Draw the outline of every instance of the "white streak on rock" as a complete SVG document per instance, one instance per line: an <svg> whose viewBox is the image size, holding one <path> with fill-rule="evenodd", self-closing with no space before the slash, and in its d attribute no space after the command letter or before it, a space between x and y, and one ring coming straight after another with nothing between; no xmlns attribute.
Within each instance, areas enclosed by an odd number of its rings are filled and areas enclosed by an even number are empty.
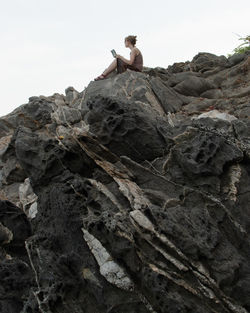
<svg viewBox="0 0 250 313"><path fill-rule="evenodd" d="M230 122L237 119L236 117L225 112L220 112L217 110L211 110L211 111L204 113L201 114L197 117L195 119L207 118L218 119L224 120Z"/></svg>
<svg viewBox="0 0 250 313"><path fill-rule="evenodd" d="M113 193L109 191L109 190L105 185L100 182L97 181L93 179L89 179L88 181L99 190L108 198L109 198L114 205L118 207L121 212L123 209L122 205L120 204L118 200Z"/></svg>
<svg viewBox="0 0 250 313"><path fill-rule="evenodd" d="M130 212L130 215L136 223L145 229L149 231L154 232L154 226L150 221L142 212L138 210L135 210Z"/></svg>
<svg viewBox="0 0 250 313"><path fill-rule="evenodd" d="M176 250L176 247L169 241L164 237L156 232L154 226L151 222L142 212L138 210L135 210L130 212L130 216L134 221L134 222L145 230L149 231L157 236L162 242L167 243L167 245ZM161 248L152 243L150 240L146 239L149 243L150 244L158 251L170 262L176 266L179 270L184 271L188 271L188 268L183 264L175 258Z"/></svg>
<svg viewBox="0 0 250 313"><path fill-rule="evenodd" d="M233 201L236 202L237 198L237 189L236 185L240 180L241 174L242 174L240 165L238 164L231 166L229 174L229 183L228 185L224 187L223 191L228 194L228 198Z"/></svg>
<svg viewBox="0 0 250 313"><path fill-rule="evenodd" d="M26 214L29 218L33 218L36 216L37 212L37 202L36 202L38 198L36 194L34 193L30 183L30 179L28 178L26 178L24 182L24 183L19 186L19 198L23 209Z"/></svg>
<svg viewBox="0 0 250 313"><path fill-rule="evenodd" d="M134 285L130 278L129 278L125 272L118 264L114 262L111 256L107 251L102 245L101 242L92 235L85 229L82 228L83 234L84 234L84 238L96 260L100 268L100 273L107 281L121 289L130 290L134 289Z"/></svg>

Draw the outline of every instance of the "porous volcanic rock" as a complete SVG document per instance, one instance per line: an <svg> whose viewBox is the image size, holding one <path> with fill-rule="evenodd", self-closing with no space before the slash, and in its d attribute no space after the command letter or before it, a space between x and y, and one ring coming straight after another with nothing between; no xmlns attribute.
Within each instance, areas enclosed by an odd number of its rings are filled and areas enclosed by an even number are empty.
<svg viewBox="0 0 250 313"><path fill-rule="evenodd" d="M69 86L63 95L57 93L51 96L30 97L28 102L0 119L0 311L4 313L181 313L250 313L250 147L250 55L246 53L228 58L200 52L191 62L177 63L167 68L145 68L141 73L128 70L120 75L114 73L104 80L92 81L81 93Z"/></svg>

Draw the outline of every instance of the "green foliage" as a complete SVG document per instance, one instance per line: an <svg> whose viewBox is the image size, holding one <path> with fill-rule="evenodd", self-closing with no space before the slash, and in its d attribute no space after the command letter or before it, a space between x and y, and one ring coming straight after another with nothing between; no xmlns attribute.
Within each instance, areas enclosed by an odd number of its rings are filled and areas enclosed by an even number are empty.
<svg viewBox="0 0 250 313"><path fill-rule="evenodd" d="M249 50L250 50L250 35L247 35L249 36L239 38L239 40L243 41L240 45L233 50L234 53L233 54L229 54L229 56L232 56L234 54L238 54L243 53Z"/></svg>

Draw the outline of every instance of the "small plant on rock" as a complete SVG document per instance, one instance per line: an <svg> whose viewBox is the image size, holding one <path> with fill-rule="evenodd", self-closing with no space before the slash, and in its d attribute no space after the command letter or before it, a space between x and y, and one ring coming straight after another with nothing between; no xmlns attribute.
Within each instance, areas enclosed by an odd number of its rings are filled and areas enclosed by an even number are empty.
<svg viewBox="0 0 250 313"><path fill-rule="evenodd" d="M245 52L249 50L250 50L250 35L249 35L245 37L240 37L239 40L243 41L240 45L233 50L234 53L229 55L230 56L234 54L240 54Z"/></svg>

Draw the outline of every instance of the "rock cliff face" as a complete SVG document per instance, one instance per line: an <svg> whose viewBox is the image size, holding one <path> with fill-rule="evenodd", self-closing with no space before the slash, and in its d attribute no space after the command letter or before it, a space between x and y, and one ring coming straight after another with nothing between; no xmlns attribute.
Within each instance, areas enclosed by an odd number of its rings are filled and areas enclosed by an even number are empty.
<svg viewBox="0 0 250 313"><path fill-rule="evenodd" d="M237 55L228 58L200 52L191 62L173 64L168 68L145 68L142 73L128 71L101 81L93 81L80 93L71 87L66 90L66 95L55 94L50 97L31 97L28 103L19 107L10 114L0 119L0 166L1 170L0 237L0 311L6 313L143 313L147 312L166 313L250 313L250 147L250 54Z"/></svg>

